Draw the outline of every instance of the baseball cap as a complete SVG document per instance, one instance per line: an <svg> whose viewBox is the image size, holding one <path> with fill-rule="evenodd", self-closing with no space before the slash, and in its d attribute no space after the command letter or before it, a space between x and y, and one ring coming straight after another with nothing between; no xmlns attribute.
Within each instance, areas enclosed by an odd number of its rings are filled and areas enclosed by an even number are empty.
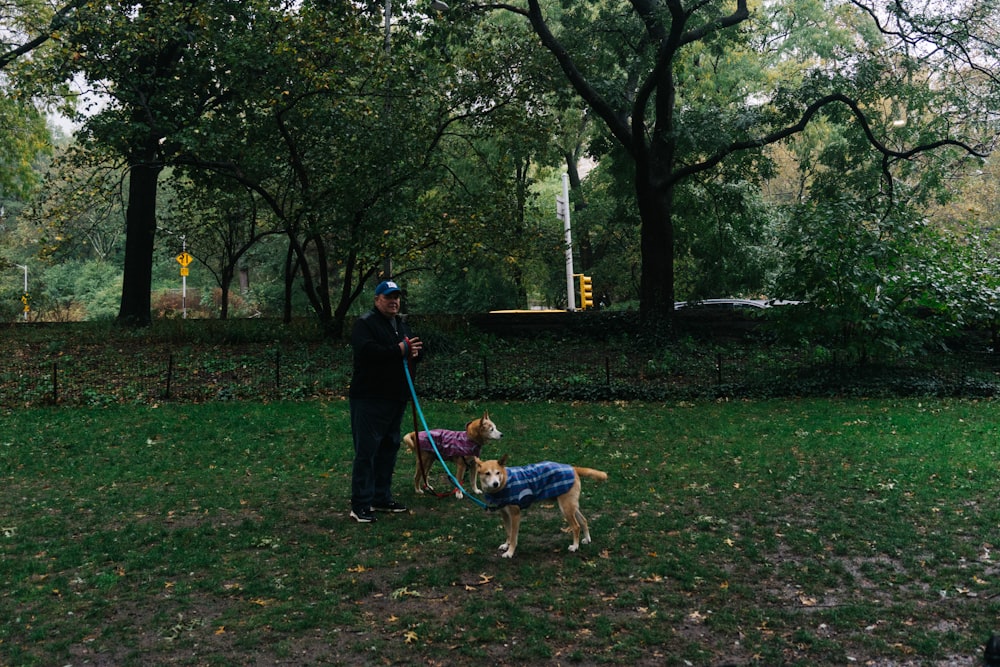
<svg viewBox="0 0 1000 667"><path fill-rule="evenodd" d="M396 282L389 280L379 283L375 289L375 294L376 296L394 293L400 293L401 289Z"/></svg>

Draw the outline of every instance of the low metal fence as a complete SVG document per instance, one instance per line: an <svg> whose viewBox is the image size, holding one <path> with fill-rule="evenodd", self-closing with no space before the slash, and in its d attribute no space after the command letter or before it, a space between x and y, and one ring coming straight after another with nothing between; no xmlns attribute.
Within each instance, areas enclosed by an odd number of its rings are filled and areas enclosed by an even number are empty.
<svg viewBox="0 0 1000 667"><path fill-rule="evenodd" d="M582 344L571 349L539 346L526 350L515 347L473 351L431 352L413 373L420 398L454 400L663 400L732 397L766 397L800 395L904 395L993 396L1000 392L1000 361L992 354L969 354L877 364L831 359L818 360L799 350L763 348L657 350L623 349ZM10 357L0 373L0 408L41 405L93 406L130 403L329 399L347 396L351 372L351 352L346 344L278 345L251 344L202 348L160 346L131 351L115 351L99 345L70 354L23 351Z"/></svg>

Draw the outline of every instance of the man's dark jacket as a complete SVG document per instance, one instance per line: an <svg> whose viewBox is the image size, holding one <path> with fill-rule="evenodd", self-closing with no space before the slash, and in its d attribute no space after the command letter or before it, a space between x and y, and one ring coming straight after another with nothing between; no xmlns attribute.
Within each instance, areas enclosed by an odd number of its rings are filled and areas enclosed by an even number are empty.
<svg viewBox="0 0 1000 667"><path fill-rule="evenodd" d="M354 351L353 375L349 394L350 398L374 398L407 401L410 394L403 367L403 358L398 343L413 334L403 318L399 316L388 319L375 308L355 320L352 332L351 343Z"/></svg>

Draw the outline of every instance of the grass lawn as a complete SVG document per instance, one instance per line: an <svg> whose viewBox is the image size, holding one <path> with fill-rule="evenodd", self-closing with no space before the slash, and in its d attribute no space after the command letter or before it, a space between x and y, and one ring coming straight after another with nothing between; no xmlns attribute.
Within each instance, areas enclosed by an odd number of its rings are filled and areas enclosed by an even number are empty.
<svg viewBox="0 0 1000 667"><path fill-rule="evenodd" d="M347 402L331 401L25 409L0 416L0 665L556 665L979 665L986 638L1000 627L1000 518L997 465L1000 442L1000 403L938 400L790 400L688 404L423 403L431 428L459 428L486 408L504 432L502 447L515 464L551 459L604 469L608 482L584 480L581 506L595 539L574 555L554 504L535 505L526 514L515 559L501 559L495 549L503 540L499 517L469 502L413 494L413 460L401 453L395 495L412 510L361 526L347 518L351 454Z"/></svg>

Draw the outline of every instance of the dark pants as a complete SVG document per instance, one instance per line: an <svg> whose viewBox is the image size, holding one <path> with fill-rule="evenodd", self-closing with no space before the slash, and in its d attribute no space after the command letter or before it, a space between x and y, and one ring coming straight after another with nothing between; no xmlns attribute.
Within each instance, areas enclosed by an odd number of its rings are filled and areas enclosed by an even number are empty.
<svg viewBox="0 0 1000 667"><path fill-rule="evenodd" d="M352 476L352 509L367 509L372 506L383 506L392 501L391 483L401 439L401 424L407 403L402 401L352 398L350 402L351 423L355 453Z"/></svg>

